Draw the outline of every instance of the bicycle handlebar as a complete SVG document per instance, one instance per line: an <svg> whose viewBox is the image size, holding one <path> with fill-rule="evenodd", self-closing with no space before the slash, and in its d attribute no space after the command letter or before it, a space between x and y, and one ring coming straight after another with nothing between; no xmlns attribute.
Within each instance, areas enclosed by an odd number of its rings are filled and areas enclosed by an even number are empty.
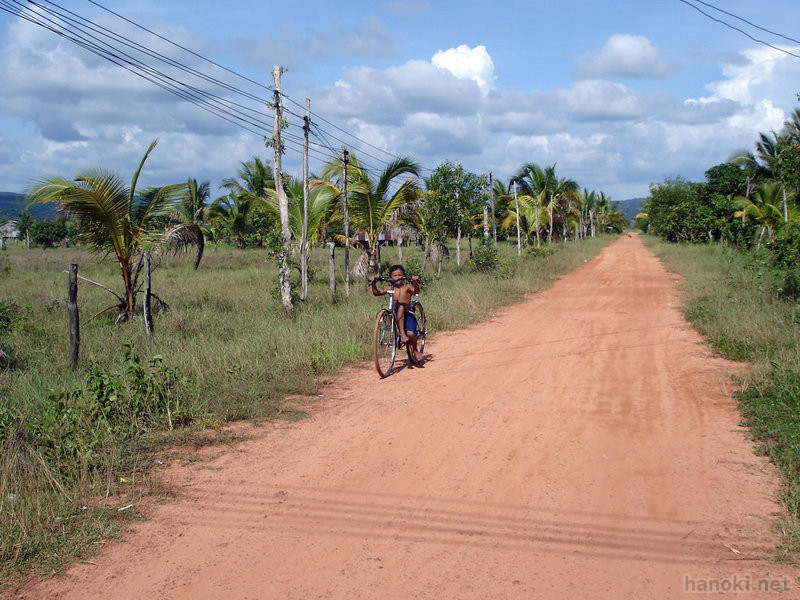
<svg viewBox="0 0 800 600"><path fill-rule="evenodd" d="M377 277L371 281L366 284L371 286L373 283L384 282L392 284L398 280L389 278L381 277ZM409 283L413 283L412 278L406 276L401 279Z"/></svg>

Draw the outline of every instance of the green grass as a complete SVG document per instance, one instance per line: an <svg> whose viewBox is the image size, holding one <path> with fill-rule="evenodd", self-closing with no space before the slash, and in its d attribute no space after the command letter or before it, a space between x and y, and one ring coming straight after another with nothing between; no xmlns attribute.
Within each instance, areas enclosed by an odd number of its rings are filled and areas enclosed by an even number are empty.
<svg viewBox="0 0 800 600"><path fill-rule="evenodd" d="M686 245L668 244L650 236L642 236L671 270L685 277L682 285L684 314L694 327L706 337L713 348L725 357L750 363L752 367L748 373L740 378L741 388L736 394L744 423L750 430L759 452L769 457L779 470L782 480L780 499L786 509L786 516L777 524L786 541L780 549L781 556L795 558L800 549L800 303L780 298L781 276L771 268L766 258L743 253L718 245Z"/></svg>
<svg viewBox="0 0 800 600"><path fill-rule="evenodd" d="M148 342L141 317L122 325L114 325L115 310L81 326L81 358L76 370L68 366L67 275L63 272L74 259L81 275L118 290L121 279L114 264L79 249L26 250L18 246L0 254L0 347L13 356L17 366L0 372L0 582L9 582L32 570L49 572L92 551L95 541L115 534L135 513L134 509L120 513L115 510L147 492L148 471L170 444L203 443L226 422L238 419L301 419L304 414L285 404L285 396L309 394L329 375L343 366L369 358L373 320L384 299L373 297L363 281L353 281L350 297L345 297L341 278L343 251L337 248L338 295L335 304L329 299L327 250L314 251L309 300L288 317L277 299L277 270L261 249L208 248L198 271L192 270L190 257L165 258L153 277L153 291L171 307L154 315L155 337ZM424 273L422 294L435 346L435 333L461 327L486 317L493 308L549 286L559 276L596 254L612 238L604 237L559 246L554 254L518 258L512 245L501 244L499 269L482 273L467 261L458 269L454 258L446 262L441 276ZM113 297L102 289L82 282L79 287L81 322L115 302ZM404 248L404 259L421 260L420 250ZM397 249L384 249L383 262L395 261Z"/></svg>

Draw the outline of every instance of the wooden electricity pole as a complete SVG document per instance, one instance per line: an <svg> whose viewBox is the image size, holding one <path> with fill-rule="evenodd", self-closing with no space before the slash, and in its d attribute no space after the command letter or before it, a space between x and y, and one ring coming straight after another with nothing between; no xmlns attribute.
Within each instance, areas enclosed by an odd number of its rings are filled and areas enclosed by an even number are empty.
<svg viewBox="0 0 800 600"><path fill-rule="evenodd" d="M306 301L308 293L308 230L309 196L309 172L308 159L310 124L310 99L306 98L306 112L303 129L304 133L303 154L303 217L301 241L301 300Z"/></svg>
<svg viewBox="0 0 800 600"><path fill-rule="evenodd" d="M79 313L77 301L78 285L78 264L73 262L69 266L69 287L67 304L69 319L70 341L69 360L70 364L73 368L77 366L79 354L80 340L80 330Z"/></svg>
<svg viewBox="0 0 800 600"><path fill-rule="evenodd" d="M488 243L489 232L488 215L488 207L486 203L486 194L485 175L482 173L481 178L482 193L483 203L483 233L484 243Z"/></svg>
<svg viewBox="0 0 800 600"><path fill-rule="evenodd" d="M517 244L518 256L521 255L521 243L520 224L519 207L518 202L517 187L517 183L515 179L513 183L515 205L516 217L517 240Z"/></svg>
<svg viewBox="0 0 800 600"><path fill-rule="evenodd" d="M289 226L288 201L282 181L282 155L283 149L281 139L281 130L283 123L282 111L281 76L283 69L277 65L273 67L274 89L274 107L275 113L272 144L274 153L274 168L275 188L278 199L282 236L282 248L280 253L281 263L279 272L280 288L282 304L287 311L293 311L291 296L290 269L288 261L291 241L291 234Z"/></svg>
<svg viewBox="0 0 800 600"><path fill-rule="evenodd" d="M489 189L491 209L492 230L493 242L495 247L497 247L497 233L495 213L494 193L493 184L493 178L491 170L489 176Z"/></svg>
<svg viewBox="0 0 800 600"><path fill-rule="evenodd" d="M146 334L148 340L152 337L153 331L153 324L151 307L152 295L151 277L152 273L151 253L149 249L145 253L145 291L143 305L143 312Z"/></svg>
<svg viewBox="0 0 800 600"><path fill-rule="evenodd" d="M350 245L349 232L349 219L347 187L348 179L347 169L348 165L348 150L342 145L343 182L343 215L345 243L344 268L345 294L349 297L350 285L349 254Z"/></svg>

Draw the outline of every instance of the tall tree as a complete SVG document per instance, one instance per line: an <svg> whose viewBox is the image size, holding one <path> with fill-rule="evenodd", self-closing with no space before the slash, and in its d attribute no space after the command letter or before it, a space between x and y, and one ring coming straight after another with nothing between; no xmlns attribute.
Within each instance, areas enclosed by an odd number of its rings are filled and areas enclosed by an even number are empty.
<svg viewBox="0 0 800 600"><path fill-rule="evenodd" d="M456 236L456 250L457 264L461 266L461 242L464 232L471 238L473 229L473 217L481 203L481 186L480 179L477 175L466 170L461 166L445 161L434 170L427 181L428 191L432 193L426 197L426 202L440 214L445 228L451 234Z"/></svg>

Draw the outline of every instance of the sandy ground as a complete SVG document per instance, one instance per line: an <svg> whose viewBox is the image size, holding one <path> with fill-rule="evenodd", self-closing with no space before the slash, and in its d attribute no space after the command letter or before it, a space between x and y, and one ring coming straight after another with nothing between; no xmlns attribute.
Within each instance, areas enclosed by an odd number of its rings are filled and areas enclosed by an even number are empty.
<svg viewBox="0 0 800 600"><path fill-rule="evenodd" d="M74 565L61 577L22 586L14 597L75 599L452 598L685 598L706 590L725 589L741 597L799 597L798 570L769 560L778 540L770 531L776 512L776 477L766 460L756 457L741 427L728 383L737 365L714 357L681 317L675 276L668 273L636 236L623 237L550 289L470 329L436 337L429 347L433 358L422 368L402 368L384 381L367 365L346 372L324 391L325 399L303 422L265 425L248 441L214 459L168 468L164 474L179 491L180 500L154 507L125 542L109 544L93 564Z"/></svg>

